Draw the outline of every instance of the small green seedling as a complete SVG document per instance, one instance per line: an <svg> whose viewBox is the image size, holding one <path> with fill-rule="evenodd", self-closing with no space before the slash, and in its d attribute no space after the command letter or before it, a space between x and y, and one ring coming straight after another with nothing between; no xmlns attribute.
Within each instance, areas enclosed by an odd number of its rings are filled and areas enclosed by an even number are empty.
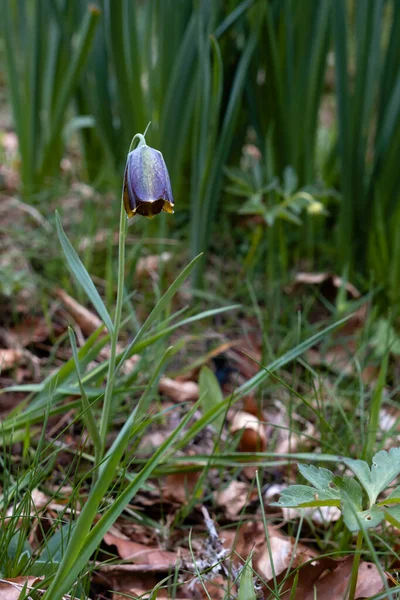
<svg viewBox="0 0 400 600"><path fill-rule="evenodd" d="M358 480L348 476L337 476L327 469L323 468L318 468L312 465L298 465L300 473L312 485L292 485L283 491L278 502L274 506L303 508L310 507L337 506L342 512L344 522L350 531L355 532L365 529L377 527L385 519L395 526L400 528L400 486L395 487L391 493L381 500L377 501L378 497L400 473L400 448L393 448L388 451L381 451L373 456L371 469L364 460L344 459L343 463L354 472Z"/></svg>

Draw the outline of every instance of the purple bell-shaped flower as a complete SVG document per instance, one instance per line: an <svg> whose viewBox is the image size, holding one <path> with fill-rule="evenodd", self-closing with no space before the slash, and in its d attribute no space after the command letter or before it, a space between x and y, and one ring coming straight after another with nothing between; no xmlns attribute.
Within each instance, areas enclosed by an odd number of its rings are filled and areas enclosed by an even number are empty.
<svg viewBox="0 0 400 600"><path fill-rule="evenodd" d="M124 178L124 189L123 193L124 205L128 217L133 217L136 213L151 218L162 211L173 213L174 202L170 182L169 174L161 152L150 147L145 144L142 144L128 154Z"/></svg>

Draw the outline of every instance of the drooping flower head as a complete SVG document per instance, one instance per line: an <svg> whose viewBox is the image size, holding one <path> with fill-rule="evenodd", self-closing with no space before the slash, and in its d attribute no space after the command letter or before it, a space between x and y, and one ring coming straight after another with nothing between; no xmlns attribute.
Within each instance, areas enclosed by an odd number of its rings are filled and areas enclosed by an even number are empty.
<svg viewBox="0 0 400 600"><path fill-rule="evenodd" d="M173 213L174 202L172 192L168 171L161 152L148 146L142 141L139 146L128 154L124 179L124 189L123 193L124 205L128 217L133 217L136 213L151 218L162 211Z"/></svg>

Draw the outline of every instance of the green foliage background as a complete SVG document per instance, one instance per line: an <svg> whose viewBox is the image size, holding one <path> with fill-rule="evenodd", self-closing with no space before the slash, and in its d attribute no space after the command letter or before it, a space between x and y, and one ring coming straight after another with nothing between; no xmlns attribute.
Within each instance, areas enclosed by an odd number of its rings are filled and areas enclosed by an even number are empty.
<svg viewBox="0 0 400 600"><path fill-rule="evenodd" d="M264 187L276 178L282 180L290 167L300 192L316 185L328 192L323 200L328 218L302 217L301 228L265 224L250 243L260 249L257 257L280 253L279 268L286 270L293 258L307 258L312 266L329 267L368 283L372 279L390 301L399 301L400 261L400 170L396 167L400 148L400 15L400 0L196 0L89 0L67 2L63 0L0 0L4 65L21 157L22 195L30 203L59 178L61 160L71 140L77 138L82 159L80 177L102 190L114 189L114 182L121 180L127 147L134 132L143 131L151 120L149 144L161 150L170 171L176 202L188 226L192 256L208 249L216 231L215 224L240 208L240 200L225 189L227 165L246 171L241 160L243 144L252 142L262 153ZM260 197L270 213L271 205L282 202L269 187ZM316 259L328 239L325 264ZM168 225L161 220L159 235L165 235ZM268 275L275 278L278 268L272 264ZM278 218L286 221L287 208Z"/></svg>

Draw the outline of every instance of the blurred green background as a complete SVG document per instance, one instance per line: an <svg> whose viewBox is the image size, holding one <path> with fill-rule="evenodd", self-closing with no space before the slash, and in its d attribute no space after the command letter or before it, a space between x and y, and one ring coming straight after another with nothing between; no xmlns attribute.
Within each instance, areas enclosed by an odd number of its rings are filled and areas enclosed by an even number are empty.
<svg viewBox="0 0 400 600"><path fill-rule="evenodd" d="M147 143L161 151L169 168L176 205L176 217L133 226L137 236L154 236L161 241L172 236L194 255L201 251L234 257L248 277L264 274L270 286L287 281L292 267L304 270L329 269L352 280L364 291L373 285L382 304L396 306L400 299L400 68L400 0L29 0L0 0L1 32L2 137L14 130L18 139L18 151L14 156L2 148L2 164L20 175L12 191L2 177L3 194L18 193L21 201L51 223L57 198L67 194L77 182L88 184L98 195L87 201L78 213L68 210L75 238L116 229L119 194L127 151L133 133L143 132L151 120ZM51 243L45 229L26 250L36 262L45 262ZM59 268L48 263L46 277L53 277ZM204 286L203 271L196 272L196 287ZM90 246L84 259L90 263Z"/></svg>

